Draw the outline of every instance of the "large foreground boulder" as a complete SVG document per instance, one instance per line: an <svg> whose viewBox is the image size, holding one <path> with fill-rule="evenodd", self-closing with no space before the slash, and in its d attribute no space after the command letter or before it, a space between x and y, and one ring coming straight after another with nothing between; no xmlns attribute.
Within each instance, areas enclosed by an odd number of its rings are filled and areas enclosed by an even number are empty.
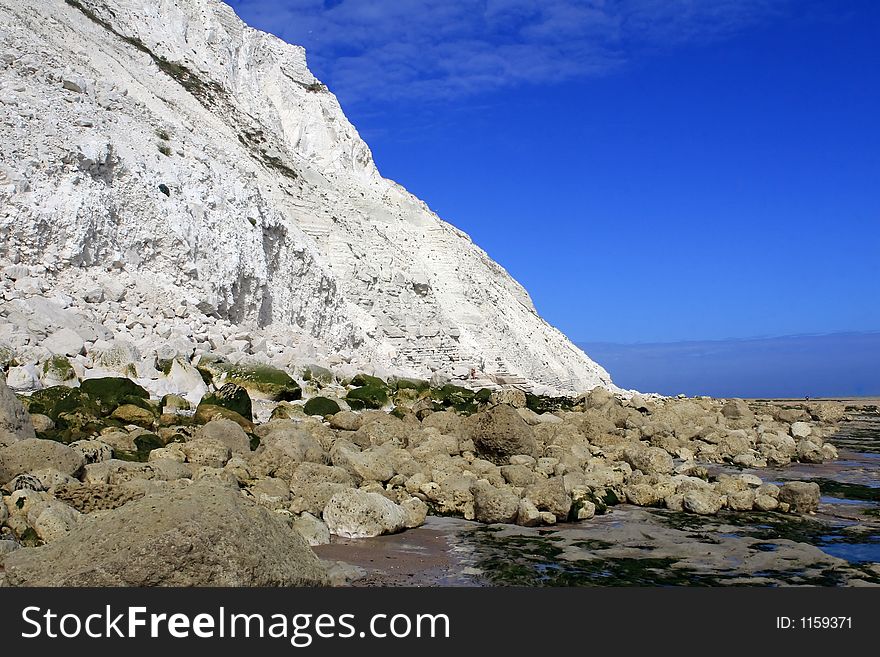
<svg viewBox="0 0 880 657"><path fill-rule="evenodd" d="M541 455L536 443L533 430L522 418L513 407L501 404L483 412L475 413L462 422L462 432L472 440L479 455L484 458L500 465L507 465L510 456L523 455L537 457Z"/></svg>
<svg viewBox="0 0 880 657"><path fill-rule="evenodd" d="M8 387L4 377L0 375L0 447L28 438L35 438L35 431L28 415L20 401Z"/></svg>
<svg viewBox="0 0 880 657"><path fill-rule="evenodd" d="M6 556L4 564L7 585L14 586L282 586L321 585L327 583L325 570L302 536L272 512L245 499L235 490L200 481L183 489L145 497L82 523L66 535L43 547L20 549Z"/></svg>

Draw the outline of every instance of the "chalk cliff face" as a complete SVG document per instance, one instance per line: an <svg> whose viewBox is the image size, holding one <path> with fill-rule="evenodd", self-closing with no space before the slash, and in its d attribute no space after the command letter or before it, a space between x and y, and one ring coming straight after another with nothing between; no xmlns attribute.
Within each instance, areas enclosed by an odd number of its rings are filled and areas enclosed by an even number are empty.
<svg viewBox="0 0 880 657"><path fill-rule="evenodd" d="M9 271L5 302L22 302L37 293L81 314L109 332L127 331L143 353L168 336L189 339L197 349L226 341L267 360L344 362L424 375L436 370L461 377L473 368L498 381L523 379L543 390L569 393L612 384L606 372L538 316L526 291L460 231L439 219L424 203L378 173L369 149L344 115L334 95L308 71L304 50L247 26L220 0L0 0L0 255ZM26 341L13 347L37 359L40 350Z"/></svg>

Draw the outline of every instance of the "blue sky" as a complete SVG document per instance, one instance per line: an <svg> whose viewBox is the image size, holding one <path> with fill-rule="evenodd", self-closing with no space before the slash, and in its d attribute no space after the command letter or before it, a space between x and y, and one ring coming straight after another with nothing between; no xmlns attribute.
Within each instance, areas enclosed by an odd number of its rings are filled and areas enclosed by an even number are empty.
<svg viewBox="0 0 880 657"><path fill-rule="evenodd" d="M880 329L880 3L864 1L716 0L608 0L602 1L444 0L228 0L247 23L305 47L312 71L328 85L371 147L381 172L425 200L440 216L466 231L529 290L541 314L578 342L661 342Z"/></svg>

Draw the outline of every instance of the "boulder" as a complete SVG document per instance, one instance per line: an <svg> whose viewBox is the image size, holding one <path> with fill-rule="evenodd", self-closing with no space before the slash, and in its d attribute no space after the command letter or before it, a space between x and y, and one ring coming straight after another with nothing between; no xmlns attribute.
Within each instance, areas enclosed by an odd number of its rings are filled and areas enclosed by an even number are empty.
<svg viewBox="0 0 880 657"><path fill-rule="evenodd" d="M130 379L123 377L102 377L83 380L80 386L80 391L96 402L104 414L108 414L122 404L135 399L149 400L149 394L145 389Z"/></svg>
<svg viewBox="0 0 880 657"><path fill-rule="evenodd" d="M29 508L27 515L28 524L32 527L39 538L46 543L59 539L75 528L81 520L82 514L63 502L56 500L49 500L36 503Z"/></svg>
<svg viewBox="0 0 880 657"><path fill-rule="evenodd" d="M331 540L331 535L327 524L322 520L307 512L305 512L293 521L293 528L301 534L309 546L315 546L328 544Z"/></svg>
<svg viewBox="0 0 880 657"><path fill-rule="evenodd" d="M204 424L216 419L228 419L236 423L247 432L254 432L254 423L238 413L225 407L212 404L203 403L199 403L193 419L197 423Z"/></svg>
<svg viewBox="0 0 880 657"><path fill-rule="evenodd" d="M338 440L331 450L331 457L333 464L346 470L358 481L369 481L386 482L394 476L394 469L385 452L374 448L361 452L353 445L343 440Z"/></svg>
<svg viewBox="0 0 880 657"><path fill-rule="evenodd" d="M181 448L185 455L187 462L197 465L205 466L213 468L222 468L230 459L232 454L228 446L219 440L208 438L201 438L184 443Z"/></svg>
<svg viewBox="0 0 880 657"><path fill-rule="evenodd" d="M229 419L221 418L217 418L208 422L194 431L193 435L193 439L209 439L218 441L222 443L234 453L249 453L251 450L250 439L243 429L235 422Z"/></svg>
<svg viewBox="0 0 880 657"><path fill-rule="evenodd" d="M332 534L348 538L363 538L399 532L406 528L408 517L403 508L380 494L356 489L348 489L337 493L328 501L323 513L323 518Z"/></svg>
<svg viewBox="0 0 880 657"><path fill-rule="evenodd" d="M819 485L813 482L807 482L793 481L788 482L781 486L779 493L778 500L781 503L787 503L792 512L803 513L815 513L818 509L820 498L820 489Z"/></svg>
<svg viewBox="0 0 880 657"><path fill-rule="evenodd" d="M545 511L553 514L556 518L564 521L568 517L571 506L571 498L565 488L563 477L551 477L547 479L540 479L535 483L527 487L523 492L523 497L531 501L539 511Z"/></svg>
<svg viewBox="0 0 880 657"><path fill-rule="evenodd" d="M509 489L499 489L482 480L476 484L473 488L475 520L486 523L511 523L515 522L519 509L519 496Z"/></svg>
<svg viewBox="0 0 880 657"><path fill-rule="evenodd" d="M65 356L73 356L81 354L84 348L84 340L77 332L69 328L62 328L43 340L41 346L54 354Z"/></svg>
<svg viewBox="0 0 880 657"><path fill-rule="evenodd" d="M282 370L268 365L253 363L243 363L233 364L221 360L203 359L198 363L198 370L208 373L216 384L230 385L234 385L246 390L250 395L257 399L265 399L273 401L293 401L302 398L302 389L291 376ZM232 408L237 412L250 419L250 415L236 408Z"/></svg>
<svg viewBox="0 0 880 657"><path fill-rule="evenodd" d="M18 441L35 438L35 431L27 412L13 392L7 387L5 379L0 375L0 448Z"/></svg>
<svg viewBox="0 0 880 657"><path fill-rule="evenodd" d="M329 499L339 491L355 486L351 476L342 468L315 463L305 462L296 466L290 478L289 482L291 493L298 505L298 512L307 511L316 515L321 514Z"/></svg>
<svg viewBox="0 0 880 657"><path fill-rule="evenodd" d="M361 415L358 414L351 411L341 411L330 417L330 426L334 429L346 431L355 431L360 428L362 421Z"/></svg>
<svg viewBox="0 0 880 657"><path fill-rule="evenodd" d="M641 445L626 448L623 455L625 460L635 469L640 470L645 474L670 474L673 470L674 465L673 460L669 453L658 447L646 447Z"/></svg>
<svg viewBox="0 0 880 657"><path fill-rule="evenodd" d="M83 467L85 462L82 454L67 446L54 441L31 438L18 441L6 447L0 448L0 484L6 483L17 475L47 468L51 468L69 476L77 475Z"/></svg>
<svg viewBox="0 0 880 657"><path fill-rule="evenodd" d="M716 514L721 510L723 503L723 498L717 493L711 490L703 489L694 489L684 493L682 504L684 510L693 513L703 515L712 515Z"/></svg>
<svg viewBox="0 0 880 657"><path fill-rule="evenodd" d="M303 408L304 412L308 415L315 415L323 417L330 415L334 415L340 412L340 406L336 401L323 397L318 396L310 399L306 402Z"/></svg>
<svg viewBox="0 0 880 657"><path fill-rule="evenodd" d="M812 427L808 422L798 421L791 424L790 430L791 435L795 438L805 438L811 435L812 431Z"/></svg>
<svg viewBox="0 0 880 657"><path fill-rule="evenodd" d="M400 504L406 515L405 525L407 529L421 526L425 522L428 512L428 508L427 504L417 497L411 497Z"/></svg>
<svg viewBox="0 0 880 657"><path fill-rule="evenodd" d="M322 585L327 582L324 568L300 534L292 529L277 515L243 498L237 491L205 482L197 482L188 487L142 498L81 524L64 536L43 547L20 549L6 556L4 562L7 585L14 586L286 586Z"/></svg>
<svg viewBox="0 0 880 657"><path fill-rule="evenodd" d="M140 406L133 404L122 404L111 413L110 417L127 425L134 425L150 429L157 418L157 414Z"/></svg>
<svg viewBox="0 0 880 657"><path fill-rule="evenodd" d="M747 403L740 399L730 399L721 407L721 413L725 420L726 425L732 429L747 429L753 427L755 423L755 416L749 407Z"/></svg>
<svg viewBox="0 0 880 657"><path fill-rule="evenodd" d="M202 399L199 405L200 409L203 405L220 406L236 413L249 421L253 421L251 398L245 388L233 383L227 383L214 393L206 394Z"/></svg>
<svg viewBox="0 0 880 657"><path fill-rule="evenodd" d="M346 395L346 400L352 408L363 408L378 409L383 407L388 401L388 389L382 381L377 378L378 383L374 382L370 382L348 391Z"/></svg>
<svg viewBox="0 0 880 657"><path fill-rule="evenodd" d="M251 470L255 473L290 478L292 472L302 462L322 463L325 459L326 455L321 446L308 432L292 423L282 420L283 426L278 426L263 437L250 463Z"/></svg>
<svg viewBox="0 0 880 657"><path fill-rule="evenodd" d="M535 440L534 431L520 416L515 408L505 405L498 405L488 410L474 414L462 421L462 431L465 437L473 441L476 451L481 457L500 465L508 463L512 455L527 455L537 458L541 455Z"/></svg>

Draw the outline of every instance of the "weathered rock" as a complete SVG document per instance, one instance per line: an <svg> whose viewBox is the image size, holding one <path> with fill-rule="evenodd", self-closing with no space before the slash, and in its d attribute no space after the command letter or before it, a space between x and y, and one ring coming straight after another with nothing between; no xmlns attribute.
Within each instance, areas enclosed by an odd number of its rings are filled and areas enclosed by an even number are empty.
<svg viewBox="0 0 880 657"><path fill-rule="evenodd" d="M5 558L7 585L14 586L294 586L325 584L325 570L303 538L275 514L246 500L237 491L207 483L197 483L188 487L134 501L80 526L44 547L18 550Z"/></svg>
<svg viewBox="0 0 880 657"><path fill-rule="evenodd" d="M803 463L822 463L825 459L825 453L821 446L809 440L800 440L797 445L796 452L796 456L797 460Z"/></svg>
<svg viewBox="0 0 880 657"><path fill-rule="evenodd" d="M731 399L725 403L721 410L723 416L728 427L734 429L746 429L754 426L755 420L755 415L744 401L739 399Z"/></svg>
<svg viewBox="0 0 880 657"><path fill-rule="evenodd" d="M540 479L523 491L523 496L532 502L539 511L546 511L554 514L557 519L564 520L568 517L571 506L571 498L565 488L563 477L551 477L547 479Z"/></svg>
<svg viewBox="0 0 880 657"><path fill-rule="evenodd" d="M204 439L208 439L215 440L220 442L230 449L232 453L245 454L251 451L250 439L240 425L231 420L223 418L217 418L208 422L194 431L193 436L193 440Z"/></svg>
<svg viewBox="0 0 880 657"><path fill-rule="evenodd" d="M521 526L530 527L538 526L542 523L541 514L533 503L526 498L522 498L519 502L518 512L517 513L516 524Z"/></svg>
<svg viewBox="0 0 880 657"><path fill-rule="evenodd" d="M714 491L704 489L700 490L696 489L685 493L682 501L683 509L689 512L702 515L713 515L718 513L722 507L723 503L722 497Z"/></svg>
<svg viewBox="0 0 880 657"><path fill-rule="evenodd" d="M794 481L792 482L787 482L781 486L778 499L780 503L787 503L792 512L803 513L815 513L818 509L820 498L820 489L819 485L813 482L806 482Z"/></svg>
<svg viewBox="0 0 880 657"><path fill-rule="evenodd" d="M37 413L30 414L31 423L36 433L45 433L55 429L55 422L48 416Z"/></svg>
<svg viewBox="0 0 880 657"><path fill-rule="evenodd" d="M218 440L210 438L202 438L189 441L180 446L186 457L188 462L193 464L215 468L221 468L228 462L232 455L230 448L224 443Z"/></svg>
<svg viewBox="0 0 880 657"><path fill-rule="evenodd" d="M49 542L59 539L75 528L79 524L82 514L63 502L56 500L49 500L44 502L37 503L30 507L27 514L28 523L43 542Z"/></svg>
<svg viewBox="0 0 880 657"><path fill-rule="evenodd" d="M354 482L351 476L343 468L315 463L305 462L296 466L289 481L292 496L299 505L298 512L307 511L315 515L320 515L329 500L335 493L354 486Z"/></svg>
<svg viewBox="0 0 880 657"><path fill-rule="evenodd" d="M324 521L307 512L305 512L293 521L293 528L301 534L309 546L316 546L328 544L331 540L330 530Z"/></svg>
<svg viewBox="0 0 880 657"><path fill-rule="evenodd" d="M380 451L376 448L360 451L350 443L346 444L346 441L340 440L334 446L330 453L333 464L343 468L351 474L358 481L369 481L386 482L394 476L394 469L387 457L387 452Z"/></svg>
<svg viewBox="0 0 880 657"><path fill-rule="evenodd" d="M510 490L499 489L484 481L480 481L473 488L475 520L486 523L515 523L519 509L520 497Z"/></svg>
<svg viewBox="0 0 880 657"><path fill-rule="evenodd" d="M533 470L523 465L515 465L513 464L500 467L502 475L507 482L514 486L524 488L536 482L537 476Z"/></svg>
<svg viewBox="0 0 880 657"><path fill-rule="evenodd" d="M515 409L506 405L498 405L486 411L476 413L462 421L462 431L467 438L473 441L476 450L479 455L499 465L508 463L511 456L518 455L540 456L533 429L526 424Z"/></svg>
<svg viewBox="0 0 880 657"><path fill-rule="evenodd" d="M755 504L756 495L754 490L742 490L733 492L727 494L728 507L732 510L739 511L751 511Z"/></svg>
<svg viewBox="0 0 880 657"><path fill-rule="evenodd" d="M398 505L380 494L353 489L348 489L335 494L329 501L323 512L323 518L332 534L349 538L364 538L399 532L406 528L408 518L406 512Z"/></svg>
<svg viewBox="0 0 880 657"><path fill-rule="evenodd" d="M330 420L330 426L335 429L347 431L355 431L360 428L362 421L361 415L358 414L351 411L340 411L334 415Z"/></svg>
<svg viewBox="0 0 880 657"><path fill-rule="evenodd" d="M84 340L80 335L70 328L62 328L48 337L41 343L44 348L48 349L51 353L66 356L74 356L83 352L84 346Z"/></svg>
<svg viewBox="0 0 880 657"><path fill-rule="evenodd" d="M326 460L327 456L321 446L308 432L294 424L283 421L270 423L277 426L261 439L261 443L250 462L250 468L256 474L278 476L288 480L299 464L305 462L322 463Z"/></svg>
<svg viewBox="0 0 880 657"><path fill-rule="evenodd" d="M127 402L127 398L149 400L149 393L142 387L130 379L123 377L103 377L87 379L81 383L80 391L99 404L102 413L108 414L122 404Z"/></svg>
<svg viewBox="0 0 880 657"><path fill-rule="evenodd" d="M756 510L763 511L775 511L779 505L778 499L759 492L755 495L754 507Z"/></svg>
<svg viewBox="0 0 880 657"><path fill-rule="evenodd" d="M809 423L801 421L791 423L790 432L793 437L797 439L801 438L805 438L811 435L812 431L812 427Z"/></svg>
<svg viewBox="0 0 880 657"><path fill-rule="evenodd" d="M4 377L0 375L0 448L21 440L36 438L34 428L24 407L12 391L8 388Z"/></svg>
<svg viewBox="0 0 880 657"><path fill-rule="evenodd" d="M411 429L399 418L389 415L382 414L363 421L360 426L350 438L351 442L362 448L367 448L391 443L396 446L405 446L407 442L407 435Z"/></svg>
<svg viewBox="0 0 880 657"><path fill-rule="evenodd" d="M16 475L46 468L52 468L66 475L72 476L78 474L84 464L84 458L81 454L67 446L54 441L31 438L19 441L0 449L0 483L6 483Z"/></svg>
<svg viewBox="0 0 880 657"><path fill-rule="evenodd" d="M427 504L417 497L411 497L399 503L406 516L405 525L407 529L415 528L421 526L425 522L428 512L428 508Z"/></svg>
<svg viewBox="0 0 880 657"><path fill-rule="evenodd" d="M626 448L623 455L625 460L635 469L640 470L646 474L670 474L673 470L674 465L673 460L669 453L662 449L657 447L646 447L641 445Z"/></svg>

